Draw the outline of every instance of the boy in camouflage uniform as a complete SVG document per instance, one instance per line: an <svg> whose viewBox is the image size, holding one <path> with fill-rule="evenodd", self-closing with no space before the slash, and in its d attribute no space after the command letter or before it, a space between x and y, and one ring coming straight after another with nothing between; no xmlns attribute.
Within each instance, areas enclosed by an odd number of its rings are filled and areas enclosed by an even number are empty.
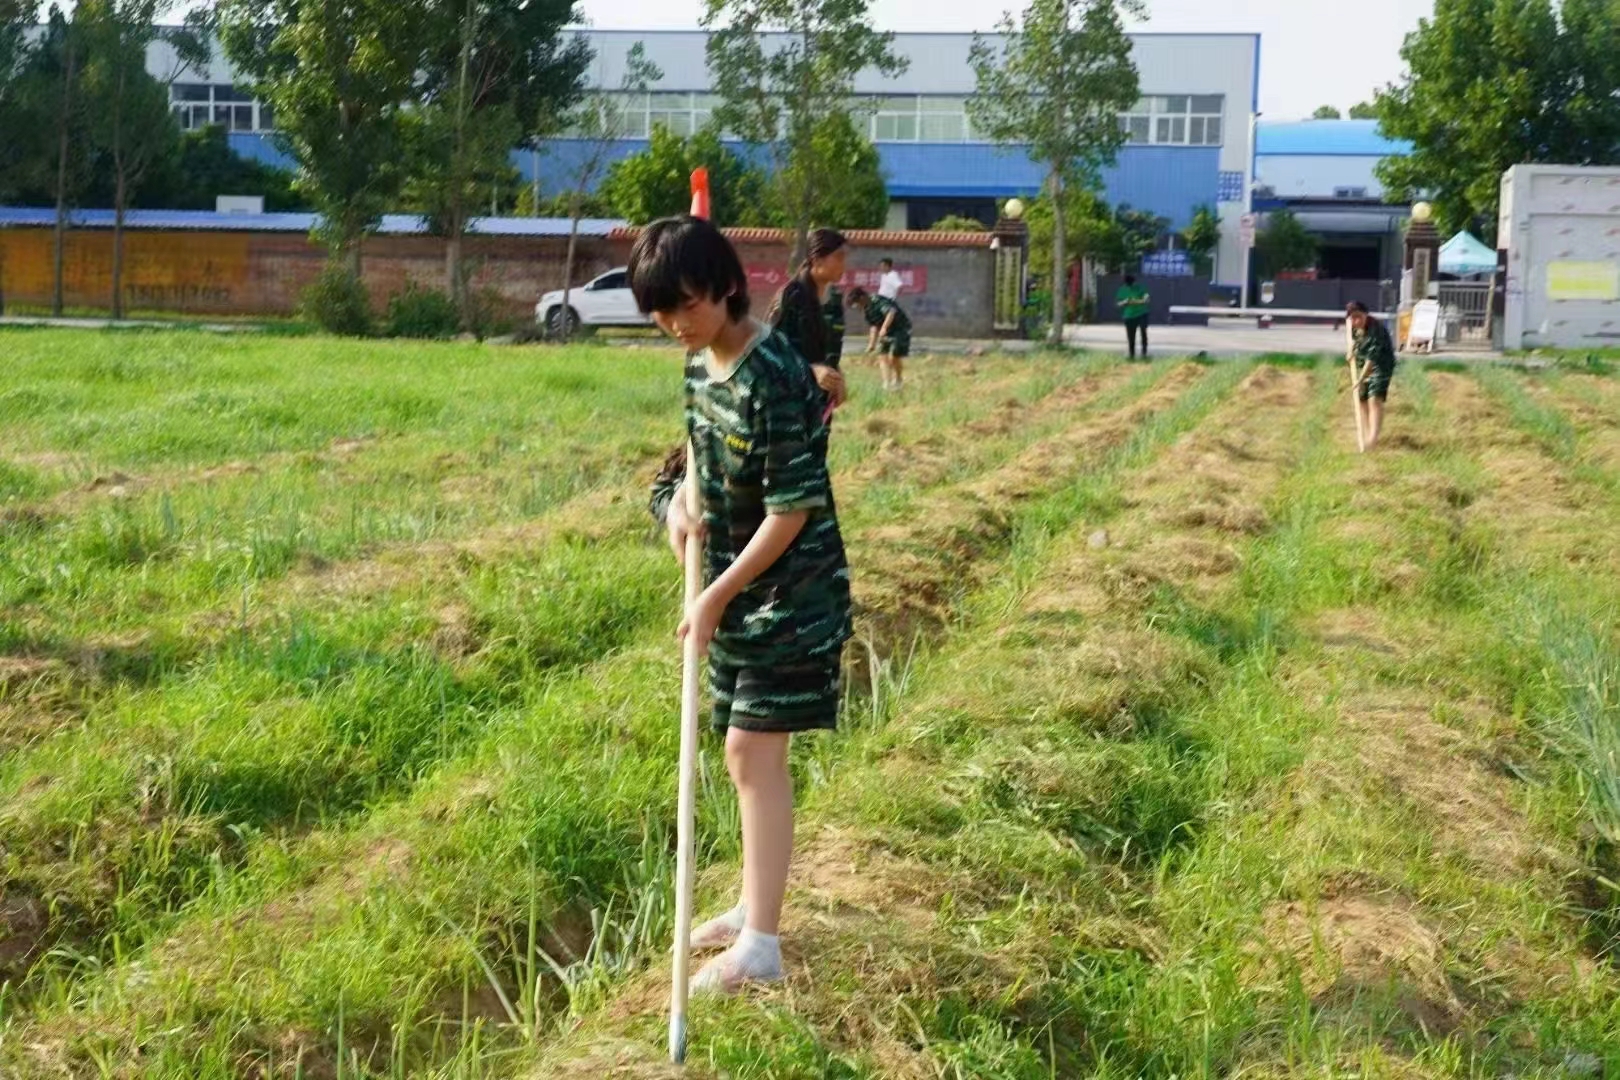
<svg viewBox="0 0 1620 1080"><path fill-rule="evenodd" d="M1363 429L1365 433L1364 449L1370 451L1379 439L1389 390L1396 363L1394 346L1387 328L1370 314L1365 304L1355 300L1347 306L1347 319L1353 331L1354 360L1357 373L1358 408L1362 411Z"/></svg>
<svg viewBox="0 0 1620 1080"><path fill-rule="evenodd" d="M668 540L681 561L689 529L705 533L705 588L681 621L678 637L695 634L708 653L715 727L726 735L726 759L741 808L744 856L742 897L737 906L694 930L692 947L726 949L692 979L694 992L733 992L748 983L782 978L778 930L792 848L792 793L787 751L793 732L835 728L841 696L841 650L851 633L849 573L826 466L825 399L806 364L780 333L749 317L746 275L728 240L706 220L684 216L653 222L637 240L629 261L630 284L641 310L686 347L685 412L694 457L681 482L701 485L702 522L688 521L682 491L667 479L653 501L667 506Z"/></svg>
<svg viewBox="0 0 1620 1080"><path fill-rule="evenodd" d="M867 352L872 353L881 350L879 363L884 382L884 389L897 391L903 388L903 359L909 355L911 328L910 318L894 300L870 293L858 286L851 289L848 298L848 306L861 308L871 330Z"/></svg>

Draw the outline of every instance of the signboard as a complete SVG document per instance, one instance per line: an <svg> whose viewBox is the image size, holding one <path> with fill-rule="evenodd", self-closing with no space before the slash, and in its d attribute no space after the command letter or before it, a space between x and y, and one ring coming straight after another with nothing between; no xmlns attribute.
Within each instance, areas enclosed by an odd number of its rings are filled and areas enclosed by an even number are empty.
<svg viewBox="0 0 1620 1080"><path fill-rule="evenodd" d="M1150 254L1143 259L1141 269L1144 275L1171 277L1193 276L1194 269L1187 253L1181 250L1155 252Z"/></svg>
<svg viewBox="0 0 1620 1080"><path fill-rule="evenodd" d="M1439 300L1428 299L1418 302L1412 311L1410 324L1404 345L1408 349L1419 347L1432 347L1438 328L1440 309Z"/></svg>
<svg viewBox="0 0 1620 1080"><path fill-rule="evenodd" d="M758 296L768 296L781 289L793 276L782 266L747 265L745 269L751 294ZM902 302L907 295L926 294L928 273L926 266L895 268L902 280ZM878 291L882 272L876 269L846 272L839 284L845 293L857 285L874 294Z"/></svg>
<svg viewBox="0 0 1620 1080"><path fill-rule="evenodd" d="M1546 292L1548 300L1571 301L1612 301L1620 298L1620 263L1609 261L1556 261L1548 263Z"/></svg>
<svg viewBox="0 0 1620 1080"><path fill-rule="evenodd" d="M1240 240L1243 247L1251 249L1254 245L1258 220L1258 215L1252 214L1244 214L1240 220Z"/></svg>

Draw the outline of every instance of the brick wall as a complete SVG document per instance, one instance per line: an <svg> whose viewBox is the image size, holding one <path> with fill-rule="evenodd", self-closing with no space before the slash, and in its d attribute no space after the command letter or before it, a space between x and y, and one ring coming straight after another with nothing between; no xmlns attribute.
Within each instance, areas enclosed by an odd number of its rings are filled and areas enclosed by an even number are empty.
<svg viewBox="0 0 1620 1080"><path fill-rule="evenodd" d="M196 315L291 315L302 290L320 272L326 252L303 235L259 232L131 231L125 235L125 295L128 308ZM567 237L467 238L463 251L474 262L473 287L498 293L507 318L530 319L540 294L562 286ZM410 281L441 291L447 288L443 242L433 237L375 237L362 248L363 273L378 311ZM20 228L0 231L0 285L7 305L49 306L53 289L53 241L50 229ZM72 309L110 309L112 234L104 230L75 230L68 233L64 262L65 304ZM613 245L601 237L581 237L577 243L575 281L579 284L616 265Z"/></svg>
<svg viewBox="0 0 1620 1080"><path fill-rule="evenodd" d="M301 291L318 275L326 251L299 233L131 230L125 235L126 303L130 309L197 315L288 316L295 311ZM992 337L993 252L986 236L875 232L851 234L850 275L868 281L876 276L879 258L890 256L910 286L900 299L920 336L981 338ZM506 318L528 320L541 293L562 287L567 237L471 237L464 242L465 255L474 262L473 287L497 293ZM378 312L411 281L443 292L447 287L443 240L422 236L389 236L370 239L362 249L363 274ZM53 287L52 232L44 228L0 229L0 285L7 305L49 306ZM77 309L110 309L112 236L106 229L79 229L68 233L65 263L66 306ZM789 267L790 241L771 230L728 230L755 280L754 310L762 315ZM610 237L579 237L574 280L578 285L626 261L634 234L623 232ZM851 335L865 332L859 318L850 320Z"/></svg>

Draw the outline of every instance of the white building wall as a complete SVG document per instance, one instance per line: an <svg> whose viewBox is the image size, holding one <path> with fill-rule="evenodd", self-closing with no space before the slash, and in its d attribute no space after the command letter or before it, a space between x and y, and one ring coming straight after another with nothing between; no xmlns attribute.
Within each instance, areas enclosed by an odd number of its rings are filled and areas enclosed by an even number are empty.
<svg viewBox="0 0 1620 1080"><path fill-rule="evenodd" d="M1374 170L1381 158L1373 156L1279 154L1260 154L1256 162L1256 178L1259 186L1271 188L1277 198L1333 198L1337 188L1365 187L1367 198L1382 198L1383 190Z"/></svg>

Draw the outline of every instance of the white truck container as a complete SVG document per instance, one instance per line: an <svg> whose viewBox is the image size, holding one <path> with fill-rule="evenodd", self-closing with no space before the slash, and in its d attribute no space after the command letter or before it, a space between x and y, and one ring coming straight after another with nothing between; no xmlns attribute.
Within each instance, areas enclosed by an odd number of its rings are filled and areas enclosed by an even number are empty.
<svg viewBox="0 0 1620 1080"><path fill-rule="evenodd" d="M1542 346L1576 348L1620 345L1620 168L1547 165L1516 165L1502 177L1497 246L1508 253L1504 297L1503 346L1509 350Z"/></svg>

